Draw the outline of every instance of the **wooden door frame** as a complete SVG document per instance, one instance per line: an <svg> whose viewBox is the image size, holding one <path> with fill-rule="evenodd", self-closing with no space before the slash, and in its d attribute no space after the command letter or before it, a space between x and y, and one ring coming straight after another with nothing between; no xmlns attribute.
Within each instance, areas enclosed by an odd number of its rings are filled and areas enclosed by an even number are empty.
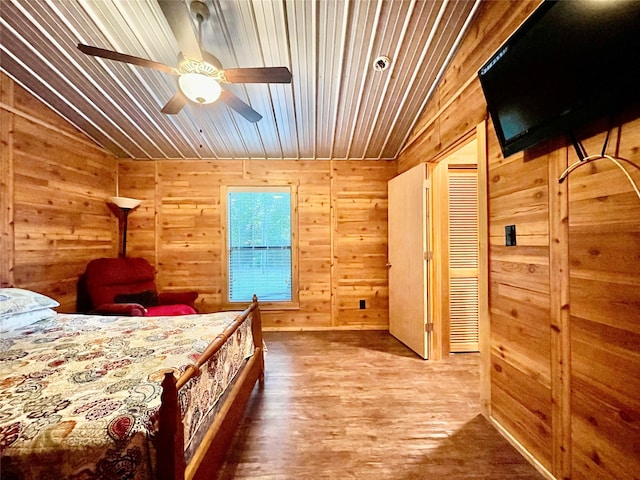
<svg viewBox="0 0 640 480"><path fill-rule="evenodd" d="M440 221L437 214L438 204L442 204L442 200L437 198L434 193L443 189L438 187L446 178L449 164L445 159L450 155L474 140L477 140L478 212L478 240L479 244L478 273L478 336L480 355L480 398L481 412L487 419L491 415L491 385L489 287L489 249L487 163L487 129L485 119L473 129L465 134L449 149L429 164L428 177L431 181L430 198L430 222L429 227L430 243L432 250L441 239L441 234L436 233L437 227L433 222ZM430 359L441 359L449 354L450 325L448 312L444 312L443 300L448 299L449 281L444 286L437 281L432 283L432 287L429 292L430 317L434 323L432 335L430 335ZM441 278L445 263L448 269L448 251L445 258L438 253L429 264L429 275L435 279ZM438 322L434 319L444 319ZM442 163L441 169L437 166Z"/></svg>
<svg viewBox="0 0 640 480"><path fill-rule="evenodd" d="M434 324L434 343L433 348L436 354L436 359L447 357L450 353L451 324L450 319L450 271L449 238L450 217L449 212L449 172L452 167L473 167L477 169L477 146L471 162L468 157L459 156L460 151L476 140L476 136L472 135L436 163L430 164L429 175L432 187L430 202L430 233L431 249L434 253L429 266L430 278L434 279L430 293L431 317Z"/></svg>
<svg viewBox="0 0 640 480"><path fill-rule="evenodd" d="M491 347L490 336L489 283L489 222L488 199L488 173L487 132L486 120L476 126L477 149L478 153L477 162L478 188L478 238L479 242L478 275L478 337L480 356L480 407L482 415L489 419L491 415Z"/></svg>

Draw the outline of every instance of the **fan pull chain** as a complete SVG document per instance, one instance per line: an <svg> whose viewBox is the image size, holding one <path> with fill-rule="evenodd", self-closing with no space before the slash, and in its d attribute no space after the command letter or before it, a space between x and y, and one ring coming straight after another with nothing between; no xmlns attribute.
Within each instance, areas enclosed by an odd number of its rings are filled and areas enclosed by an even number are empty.
<svg viewBox="0 0 640 480"><path fill-rule="evenodd" d="M199 148L202 149L204 148L204 129L203 125L205 124L204 119L205 112L203 110L203 105L197 105L194 112L195 113L194 122L198 132L200 135Z"/></svg>

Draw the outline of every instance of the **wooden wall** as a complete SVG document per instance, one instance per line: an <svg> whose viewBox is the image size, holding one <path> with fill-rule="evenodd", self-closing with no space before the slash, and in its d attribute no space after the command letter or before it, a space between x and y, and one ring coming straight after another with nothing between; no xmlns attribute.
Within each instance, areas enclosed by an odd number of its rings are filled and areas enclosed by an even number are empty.
<svg viewBox="0 0 640 480"><path fill-rule="evenodd" d="M196 304L200 311L216 311L222 303L222 288L220 186L226 184L298 185L300 309L294 310L265 311L262 322L267 328L290 329L359 328L388 328L387 249L387 181L396 174L396 162L340 161L205 161L201 160L163 161L124 160L119 162L119 186L121 194L145 200L130 216L127 254L145 256L157 264L159 288L167 290L193 288L201 292ZM366 310L359 309L359 299L366 300Z"/></svg>
<svg viewBox="0 0 640 480"><path fill-rule="evenodd" d="M51 296L61 303L60 311L75 312L77 279L89 260L96 257L116 255L117 224L105 201L115 190L116 161L114 157L97 147L83 135L6 76L0 72L1 95L0 114L1 153L0 158L1 259L0 264L0 280L2 285L26 288Z"/></svg>
<svg viewBox="0 0 640 480"><path fill-rule="evenodd" d="M637 478L640 465L640 200L620 170L608 160L599 161L580 167L569 176L568 228L569 314L570 341L571 417L571 466L575 478ZM616 157L634 160L638 170L623 164L640 186L640 119L623 123L619 135L615 135L609 152ZM588 153L600 152L604 135L596 135L584 143ZM576 161L575 153L570 150L569 163Z"/></svg>
<svg viewBox="0 0 640 480"><path fill-rule="evenodd" d="M556 181L564 169L575 160L575 152L559 138L526 152L503 158L491 123L488 119L486 172L488 196L489 318L488 346L482 354L490 368L483 390L489 393L487 413L498 428L549 478L602 479L636 478L640 463L640 382L638 378L640 342L640 201L622 172L605 159L578 168L562 186ZM448 151L474 133L475 124L487 118L486 106L477 78L477 70L540 2L486 2L480 7L476 19L398 161L401 172L422 161L437 161ZM623 112L619 120L621 130L612 142L608 153L640 163L640 121L638 112ZM599 153L605 136L602 126L592 125L584 143L589 153ZM516 224L518 246L509 248L504 245L504 226ZM640 171L630 168L636 182L640 184Z"/></svg>
<svg viewBox="0 0 640 480"><path fill-rule="evenodd" d="M1 133L2 147L0 174L2 224L0 270L2 285L27 288L55 297L62 305L59 311L75 311L77 279L90 259L119 254L118 220L105 201L118 190L120 195L143 199L142 205L130 213L127 256L143 256L156 265L160 290L198 289L198 310L215 311L222 304L220 283L222 276L221 251L220 186L226 183L294 184L298 187L300 309L264 312L265 327L285 329L388 329L387 248L387 181L397 173L396 161L225 161L193 160L175 161L117 160L99 148L6 76L2 75ZM359 309L359 300L366 300L366 309Z"/></svg>

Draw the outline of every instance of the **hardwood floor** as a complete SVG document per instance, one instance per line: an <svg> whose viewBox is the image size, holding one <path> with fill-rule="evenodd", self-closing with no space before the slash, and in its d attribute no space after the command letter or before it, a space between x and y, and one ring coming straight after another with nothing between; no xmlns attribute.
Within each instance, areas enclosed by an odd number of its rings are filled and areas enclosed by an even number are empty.
<svg viewBox="0 0 640 480"><path fill-rule="evenodd" d="M319 479L380 479L399 480L422 479L543 479L479 413L479 354L456 355L440 362L424 362L386 332L361 331L357 332L268 332L264 334L267 347L265 385L254 390L244 418L235 436L218 479L267 479L282 480Z"/></svg>

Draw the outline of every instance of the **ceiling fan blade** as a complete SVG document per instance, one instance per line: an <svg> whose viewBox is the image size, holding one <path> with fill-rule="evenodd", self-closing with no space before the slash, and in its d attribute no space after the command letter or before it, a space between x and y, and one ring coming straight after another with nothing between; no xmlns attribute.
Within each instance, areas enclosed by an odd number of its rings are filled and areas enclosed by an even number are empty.
<svg viewBox="0 0 640 480"><path fill-rule="evenodd" d="M181 1L175 0L157 0L181 49L182 55L187 58L201 62L202 57L197 36L194 31L187 5Z"/></svg>
<svg viewBox="0 0 640 480"><path fill-rule="evenodd" d="M88 55L104 58L140 66L149 68L171 74L177 74L177 71L173 68L161 63L150 60L121 53L96 47L82 44L78 44L77 48L84 53Z"/></svg>
<svg viewBox="0 0 640 480"><path fill-rule="evenodd" d="M224 70L224 76L229 83L291 83L292 77L290 70L286 67L257 67L255 68L233 68Z"/></svg>
<svg viewBox="0 0 640 480"><path fill-rule="evenodd" d="M179 113L188 101L187 99L181 91L178 91L167 103L162 109L161 112L165 114L173 115Z"/></svg>
<svg viewBox="0 0 640 480"><path fill-rule="evenodd" d="M224 102L228 106L237 112L250 122L255 123L262 119L262 116L251 107L235 95L227 90L222 90L220 100Z"/></svg>

